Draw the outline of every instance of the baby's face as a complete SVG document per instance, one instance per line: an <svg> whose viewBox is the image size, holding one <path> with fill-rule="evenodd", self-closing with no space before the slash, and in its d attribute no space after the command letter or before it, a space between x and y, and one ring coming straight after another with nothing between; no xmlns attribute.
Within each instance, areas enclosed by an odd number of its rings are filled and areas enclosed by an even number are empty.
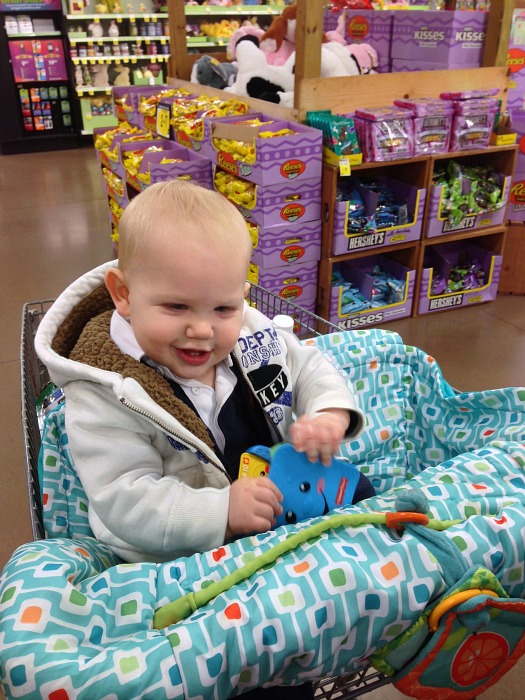
<svg viewBox="0 0 525 700"><path fill-rule="evenodd" d="M215 366L227 357L237 342L242 323L247 263L245 254L233 255L216 244L206 250L196 249L183 242L174 247L169 245L149 248L138 270L135 268L129 281L129 315L137 341L144 352L154 361L168 368L180 378L196 379L213 387L215 376Z"/></svg>

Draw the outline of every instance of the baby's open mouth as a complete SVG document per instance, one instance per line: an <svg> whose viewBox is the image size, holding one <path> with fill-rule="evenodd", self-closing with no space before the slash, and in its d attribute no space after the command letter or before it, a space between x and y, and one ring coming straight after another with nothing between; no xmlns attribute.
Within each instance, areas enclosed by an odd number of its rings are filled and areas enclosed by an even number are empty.
<svg viewBox="0 0 525 700"><path fill-rule="evenodd" d="M206 351L190 349L177 349L176 352L179 358L185 362L192 365L200 365L206 363L211 355L211 351Z"/></svg>

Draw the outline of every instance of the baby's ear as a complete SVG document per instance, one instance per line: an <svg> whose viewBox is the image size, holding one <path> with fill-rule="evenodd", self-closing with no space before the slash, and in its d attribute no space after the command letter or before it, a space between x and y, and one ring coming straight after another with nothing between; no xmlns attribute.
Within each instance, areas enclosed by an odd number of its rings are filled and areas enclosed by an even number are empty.
<svg viewBox="0 0 525 700"><path fill-rule="evenodd" d="M116 267L112 267L105 272L105 284L110 294L114 304L117 310L122 317L127 318L130 314L129 293L129 289L122 271Z"/></svg>
<svg viewBox="0 0 525 700"><path fill-rule="evenodd" d="M251 286L249 282L245 282L244 295L245 299L247 298L250 290Z"/></svg>

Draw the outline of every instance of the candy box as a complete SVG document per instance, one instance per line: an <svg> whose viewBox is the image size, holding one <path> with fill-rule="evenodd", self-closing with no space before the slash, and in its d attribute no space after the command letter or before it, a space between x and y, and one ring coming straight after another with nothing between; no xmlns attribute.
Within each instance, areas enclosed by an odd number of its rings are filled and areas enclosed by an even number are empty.
<svg viewBox="0 0 525 700"><path fill-rule="evenodd" d="M423 314L495 300L501 271L502 256L469 241L462 240L430 247L426 251L421 277L417 313Z"/></svg>
<svg viewBox="0 0 525 700"><path fill-rule="evenodd" d="M393 11L391 59L409 59L413 61L421 61L438 63L459 64L465 67L480 67L485 39L488 13L481 11L441 11L415 10L409 11Z"/></svg>
<svg viewBox="0 0 525 700"><path fill-rule="evenodd" d="M413 112L414 136L414 156L431 154L446 153L449 149L454 108L450 102L435 98L415 98L411 99L394 99L394 105L409 109Z"/></svg>
<svg viewBox="0 0 525 700"><path fill-rule="evenodd" d="M230 173L261 185L320 178L322 174L322 132L315 128L294 122L278 119L262 113L251 113L244 118L230 117L205 120L205 151L212 161ZM265 136L265 134L278 134L282 135Z"/></svg>
<svg viewBox="0 0 525 700"><path fill-rule="evenodd" d="M363 153L363 160L369 162L381 162L413 157L414 137L413 114L411 110L393 106L386 106L373 109L357 109L354 118L359 145Z"/></svg>
<svg viewBox="0 0 525 700"><path fill-rule="evenodd" d="M463 65L465 64L450 61L447 54L442 56L442 60L431 61L417 60L413 60L406 58L391 58L390 72L409 72L422 71L445 70L459 70L471 67Z"/></svg>
<svg viewBox="0 0 525 700"><path fill-rule="evenodd" d="M421 236L426 191L425 190L387 176L382 176L374 179L393 199L393 209L398 212L397 219L405 217L400 224L382 227L380 218L375 219L375 213L378 208L379 194L362 184L360 178L354 178L348 182L350 190L356 190L363 203L364 209L362 215L356 218L350 216L351 201L336 201L334 207L333 255L341 255L349 252L418 240Z"/></svg>
<svg viewBox="0 0 525 700"><path fill-rule="evenodd" d="M162 140L159 144L163 149L156 152L145 153L140 162L138 169L126 170L126 182L140 192L156 182L178 179L188 180L212 190L211 165L209 160L190 150L171 141Z"/></svg>
<svg viewBox="0 0 525 700"><path fill-rule="evenodd" d="M330 304L329 321L343 330L365 327L388 321L410 316L414 297L415 271L385 255L375 254L335 265L330 296ZM380 299L387 299L384 304Z"/></svg>
<svg viewBox="0 0 525 700"><path fill-rule="evenodd" d="M505 220L505 209L509 196L512 178L499 173L497 177L498 187L502 189L498 201L490 204L481 212L456 215L450 211L450 205L446 203L450 200L450 192L446 185L432 185L429 194L429 202L425 236L430 237L502 224ZM468 201L472 188L472 182L463 178L460 186L461 190L455 197L459 200ZM459 203L456 211L460 211L462 206L467 206Z"/></svg>
<svg viewBox="0 0 525 700"><path fill-rule="evenodd" d="M321 249L321 220L314 220L303 224L299 227L292 223L266 228L247 222L252 239L253 247L251 260L262 270L277 267L290 267L302 263L319 260Z"/></svg>
<svg viewBox="0 0 525 700"><path fill-rule="evenodd" d="M314 305L317 293L318 261L299 262L287 267L279 267L263 269L252 262L249 267L248 281L258 285L275 295L304 307L306 300Z"/></svg>
<svg viewBox="0 0 525 700"><path fill-rule="evenodd" d="M123 209L128 205L130 201L127 190L125 179L112 172L104 166L101 171L103 183L108 197L114 201L119 207Z"/></svg>
<svg viewBox="0 0 525 700"><path fill-rule="evenodd" d="M157 86L125 86L121 87L117 86L112 89L115 117L120 121L126 121L135 126L143 126L143 120L138 110L138 96L147 97L160 93L161 89L167 89L166 86L161 87Z"/></svg>
<svg viewBox="0 0 525 700"><path fill-rule="evenodd" d="M214 188L228 198L241 212L247 221L255 223L266 228L294 222L298 225L321 218L321 180L317 178L309 180L302 180L270 185L257 185L236 177L215 166L214 177Z"/></svg>
<svg viewBox="0 0 525 700"><path fill-rule="evenodd" d="M100 165L107 168L123 179L125 175L125 170L123 165L121 152L123 147L129 146L133 148L145 148L159 141L158 137L145 130L134 127L126 128L123 123L116 129L109 129L106 127L95 127L93 131L94 139L96 146L106 143L109 145L96 148L97 157Z"/></svg>
<svg viewBox="0 0 525 700"><path fill-rule="evenodd" d="M199 152L207 157L211 157L211 145L208 138L205 138L205 126L208 120L214 120L223 117L245 115L249 112L248 104L233 97L227 100L201 95L185 99L172 101L171 105L170 132L170 137L181 145Z"/></svg>
<svg viewBox="0 0 525 700"><path fill-rule="evenodd" d="M344 14L343 22L344 32L344 38L347 44L359 44L366 43L371 45L376 51L378 55L378 72L390 72L390 51L392 32L393 13L386 10L352 10L346 9L341 12L324 11L323 20L323 32L332 31L336 29L342 14Z"/></svg>

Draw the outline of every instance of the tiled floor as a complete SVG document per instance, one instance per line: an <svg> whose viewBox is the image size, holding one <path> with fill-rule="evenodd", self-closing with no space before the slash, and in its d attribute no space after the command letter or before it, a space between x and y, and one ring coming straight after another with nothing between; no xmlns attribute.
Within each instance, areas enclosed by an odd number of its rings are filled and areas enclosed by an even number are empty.
<svg viewBox="0 0 525 700"><path fill-rule="evenodd" d="M89 146L81 149L29 155L0 156L0 278L4 290L0 302L3 336L0 352L0 384L2 388L1 421L4 437L0 447L0 570L15 548L31 538L21 437L19 349L21 311L24 302L52 298L80 274L113 256L106 205L94 152ZM525 296L500 296L495 302L468 309L462 309L391 323L388 328L398 331L406 342L421 347L436 358L446 378L455 388L465 391L520 385L525 385ZM502 682L482 695L485 700L516 700L523 697L523 689L519 687L525 667L522 662ZM366 696L378 700L392 700L403 697L393 688L383 688Z"/></svg>

